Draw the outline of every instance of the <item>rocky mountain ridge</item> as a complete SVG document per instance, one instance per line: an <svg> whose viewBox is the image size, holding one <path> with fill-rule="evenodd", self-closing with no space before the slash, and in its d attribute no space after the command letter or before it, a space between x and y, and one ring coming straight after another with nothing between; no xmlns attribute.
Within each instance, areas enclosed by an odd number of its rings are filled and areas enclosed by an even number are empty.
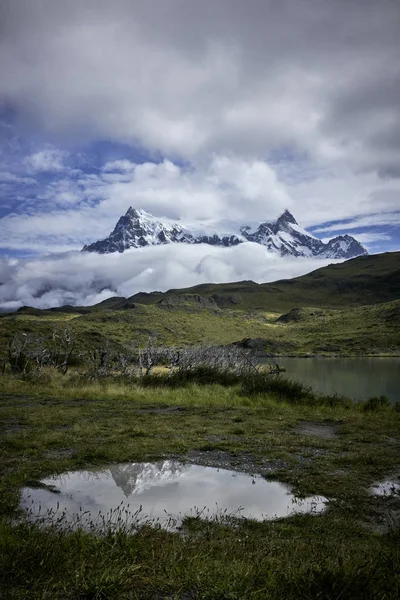
<svg viewBox="0 0 400 600"><path fill-rule="evenodd" d="M126 213L118 221L114 229L107 238L84 246L83 251L102 253L123 252L128 249L169 243L204 244L226 247L230 247L246 242L252 242L265 246L269 251L283 256L310 257L340 259L347 259L367 254L366 250L354 237L347 235L341 235L334 238L325 243L300 227L292 214L287 210L275 221L266 221L254 228L248 225L241 226L239 231L220 231L205 225L199 228L187 225L167 219L160 219L143 210L137 210L130 207Z"/></svg>

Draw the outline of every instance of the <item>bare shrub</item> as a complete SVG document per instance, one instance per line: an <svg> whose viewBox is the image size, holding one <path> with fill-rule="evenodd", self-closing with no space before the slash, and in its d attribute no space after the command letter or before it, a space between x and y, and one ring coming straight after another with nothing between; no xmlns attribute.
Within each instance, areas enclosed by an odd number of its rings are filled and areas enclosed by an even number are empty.
<svg viewBox="0 0 400 600"><path fill-rule="evenodd" d="M50 339L23 332L13 336L8 345L8 365L12 373L23 375L32 374L38 369L45 367L54 367L66 375L74 347L75 341L73 335L66 327L63 331L55 331Z"/></svg>
<svg viewBox="0 0 400 600"><path fill-rule="evenodd" d="M142 378L147 375L149 375L154 367L165 362L166 353L166 349L157 345L154 338L149 338L145 346L131 344L125 346L121 349L114 349L111 344L107 343L102 347L88 353L90 367L86 375L90 379L109 377L114 378Z"/></svg>
<svg viewBox="0 0 400 600"><path fill-rule="evenodd" d="M239 376L251 372L255 372L259 371L260 367L258 358L251 352L234 346L193 346L177 350L169 349L170 365L170 373L176 368L180 371L188 371L202 367L233 371Z"/></svg>

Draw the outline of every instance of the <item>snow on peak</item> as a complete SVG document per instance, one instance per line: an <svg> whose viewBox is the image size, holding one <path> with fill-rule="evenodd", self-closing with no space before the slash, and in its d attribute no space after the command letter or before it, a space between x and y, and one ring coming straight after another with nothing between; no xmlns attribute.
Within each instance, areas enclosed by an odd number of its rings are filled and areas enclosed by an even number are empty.
<svg viewBox="0 0 400 600"><path fill-rule="evenodd" d="M108 238L84 246L83 251L103 253L123 252L127 249L155 245L174 243L198 244L203 243L212 245L228 247L247 242L257 243L264 246L270 251L284 256L289 255L307 257L334 258L351 258L368 253L353 237L347 235L339 236L325 243L300 227L291 212L287 208L277 221L260 223L255 229L248 225L241 226L238 231L230 230L219 230L207 224L190 224L165 218L161 219L154 216L145 210L130 208L118 221L114 229Z"/></svg>
<svg viewBox="0 0 400 600"><path fill-rule="evenodd" d="M278 218L277 222L288 224L291 224L298 225L297 221L296 220L292 214L288 209L285 209L284 213Z"/></svg>

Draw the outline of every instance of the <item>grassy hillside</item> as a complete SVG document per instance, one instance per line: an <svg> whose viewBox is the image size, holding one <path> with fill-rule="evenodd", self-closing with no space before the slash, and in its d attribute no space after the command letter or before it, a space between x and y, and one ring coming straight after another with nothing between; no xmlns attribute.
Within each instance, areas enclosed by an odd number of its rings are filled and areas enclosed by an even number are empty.
<svg viewBox="0 0 400 600"><path fill-rule="evenodd" d="M25 310L1 318L0 322L0 346L2 355L6 354L8 342L15 333L28 333L50 338L55 331L68 327L76 338L76 351L80 353L108 346L118 349L122 346L144 344L149 337L155 338L159 344L179 346L190 344L227 344L249 338L259 339L258 347L273 354L400 354L400 300L376 305L336 309L300 308L284 314L261 311L249 311L225 309L187 300L183 302L149 305L136 305L130 308L94 310L87 314L46 311L35 311L34 315Z"/></svg>
<svg viewBox="0 0 400 600"><path fill-rule="evenodd" d="M282 280L272 283L258 284L252 281L247 281L225 284L204 284L190 288L178 290L170 290L164 294L157 292L149 294L140 293L130 299L135 302L154 304L167 296L186 294L197 294L214 299L219 306L245 310L264 310L282 313L295 307L308 306L330 308L376 304L400 299L400 251L369 256L364 256L318 269L306 275L288 280Z"/></svg>
<svg viewBox="0 0 400 600"><path fill-rule="evenodd" d="M367 256L362 256L342 263L330 265L303 276L289 280L284 280L260 286L273 298L277 299L284 294L294 304L298 306L314 306L335 307L354 306L387 302L400 299L400 252Z"/></svg>
<svg viewBox="0 0 400 600"><path fill-rule="evenodd" d="M188 303L184 305L135 305L134 308L117 310L109 309L95 310L87 314L55 312L51 311L36 311L32 315L28 309L4 317L0 320L0 345L4 354L9 339L17 332L33 333L46 337L51 336L54 330L59 330L67 326L77 338L79 350L95 349L108 343L114 346L145 344L149 337L155 338L161 345L180 345L205 343L226 344L248 337L258 337L267 333L269 324L273 329L278 314L236 312L205 307L198 303Z"/></svg>
<svg viewBox="0 0 400 600"><path fill-rule="evenodd" d="M128 299L115 297L91 307L77 307L67 306L43 311L26 306L15 313L2 315L0 322L0 355L6 355L8 341L17 333L30 333L49 338L55 331L68 327L76 338L76 350L80 353L106 346L117 348L145 343L149 337L155 338L159 344L179 346L190 344L228 344L248 338L257 338L259 348L273 354L400 354L400 252L379 255L363 257L322 268L302 277L260 285L250 281L220 285L206 284L185 290L172 290L166 293L138 294Z"/></svg>

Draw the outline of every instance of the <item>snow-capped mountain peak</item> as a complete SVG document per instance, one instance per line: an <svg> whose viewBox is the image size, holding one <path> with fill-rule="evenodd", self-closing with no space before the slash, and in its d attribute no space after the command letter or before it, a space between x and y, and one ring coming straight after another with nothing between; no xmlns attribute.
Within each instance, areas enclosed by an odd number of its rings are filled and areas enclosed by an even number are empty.
<svg viewBox="0 0 400 600"><path fill-rule="evenodd" d="M293 224L298 225L298 224L296 220L292 214L288 209L285 209L284 213L278 218L277 223L279 223L282 225Z"/></svg>
<svg viewBox="0 0 400 600"><path fill-rule="evenodd" d="M267 221L260 223L255 229L249 225L243 225L236 231L221 231L207 225L191 225L173 221L167 218L159 219L145 210L129 207L125 215L121 217L108 238L84 246L83 251L103 253L123 252L127 249L161 244L176 243L198 244L202 243L227 247L246 242L251 242L263 245L270 251L284 256L288 255L308 257L333 258L351 258L368 253L361 244L350 235L341 235L325 243L308 232L300 226L289 210L285 210L283 214L275 221Z"/></svg>

